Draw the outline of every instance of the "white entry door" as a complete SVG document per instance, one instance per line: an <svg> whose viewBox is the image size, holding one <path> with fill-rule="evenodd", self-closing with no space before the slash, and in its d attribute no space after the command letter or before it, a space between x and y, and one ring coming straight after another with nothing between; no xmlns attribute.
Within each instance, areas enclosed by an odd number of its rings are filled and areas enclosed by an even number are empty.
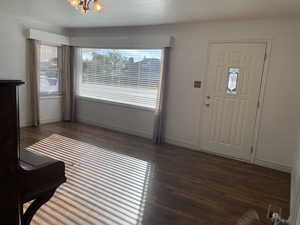
<svg viewBox="0 0 300 225"><path fill-rule="evenodd" d="M254 132L258 106L266 49L266 44L210 44L209 57L207 74L203 116L201 126L201 149L224 155L235 157L246 160L250 160L254 138Z"/></svg>

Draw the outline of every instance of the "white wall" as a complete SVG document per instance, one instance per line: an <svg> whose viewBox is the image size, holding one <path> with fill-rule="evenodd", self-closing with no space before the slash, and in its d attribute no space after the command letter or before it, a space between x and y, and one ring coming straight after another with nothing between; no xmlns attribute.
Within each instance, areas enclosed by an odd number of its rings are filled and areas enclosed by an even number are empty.
<svg viewBox="0 0 300 225"><path fill-rule="evenodd" d="M20 94L20 116L21 126L31 125L32 121L30 110L30 106L31 102L29 89L30 89L28 74L27 59L28 61L28 46L26 40L26 32L27 28L35 28L63 34L64 30L60 28L46 24L39 23L35 21L29 21L24 19L20 19L8 16L1 15L0 20L0 79L18 79L22 80L27 83L21 87ZM51 104L47 106L51 109ZM46 119L42 115L42 120Z"/></svg>
<svg viewBox="0 0 300 225"><path fill-rule="evenodd" d="M41 97L40 104L40 123L43 124L51 123L64 120L63 119L63 114L62 110L63 98L62 96L49 96L45 97Z"/></svg>
<svg viewBox="0 0 300 225"><path fill-rule="evenodd" d="M121 104L105 103L102 101L92 100L88 100L85 98L77 98L77 110L78 112L77 119L82 122L103 127L105 128L112 129L148 138L152 138L153 122L153 112L148 110L129 107Z"/></svg>
<svg viewBox="0 0 300 225"><path fill-rule="evenodd" d="M299 33L300 20L270 20L227 22L218 22L190 24L122 28L84 29L70 29L71 36L106 37L113 37L118 36L131 37L138 36L170 35L175 38L175 46L171 49L170 60L170 71L168 83L169 87L167 109L166 136L168 141L174 143L196 149L200 149L199 129L201 125L201 118L203 89L193 89L193 80L203 80L205 75L207 56L207 49L209 41L269 40L272 46L268 69L266 86L264 94L264 100L262 111L256 157L258 163L286 170L290 169L292 165L292 154L296 146L298 124L294 123L300 112L300 108L296 103L299 97L299 91L300 77L298 73L298 61L300 57L299 44ZM79 115L84 111L86 118L93 117L100 125L105 121L112 121L124 113L119 109L115 109L109 106L105 106L106 113L109 107L110 113L100 117L92 111L88 112L84 108L87 104L79 105ZM94 105L94 109L98 108L97 113L102 111L103 105ZM127 115L123 120L131 120L131 115ZM146 130L150 130L150 124Z"/></svg>

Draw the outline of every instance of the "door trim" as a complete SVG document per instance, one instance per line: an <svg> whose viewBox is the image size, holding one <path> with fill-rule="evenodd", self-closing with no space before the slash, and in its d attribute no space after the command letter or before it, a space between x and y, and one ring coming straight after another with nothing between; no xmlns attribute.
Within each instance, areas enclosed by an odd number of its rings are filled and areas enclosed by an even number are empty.
<svg viewBox="0 0 300 225"><path fill-rule="evenodd" d="M300 190L295 190L295 180L293 178L293 172L292 174L292 178L291 187L294 188L290 190L295 192L290 192L295 195L291 195L292 198L294 198L294 200L293 202L291 198L290 215L289 220L291 225L297 225L297 223L300 218ZM293 205L291 204L294 203Z"/></svg>
<svg viewBox="0 0 300 225"><path fill-rule="evenodd" d="M214 44L265 44L265 50L266 58L264 63L261 81L259 96L258 100L260 104L260 106L257 110L256 114L254 131L252 144L253 148L253 152L250 159L245 161L253 164L259 164L260 160L256 159L259 139L259 135L261 131L261 118L263 110L265 92L269 70L270 59L272 47L272 39L243 39L241 40L209 40L207 44L206 64L203 79L203 88L201 100L201 114L199 124L199 129L200 131L203 119L203 115L204 107L203 107L205 99L205 94L207 90L207 86L208 76L207 78L208 70L208 66L210 55L210 46ZM199 132L200 141L199 146L201 146L201 133ZM208 152L211 152L206 149L199 148L203 151ZM238 159L232 156L224 156L228 158L233 158ZM241 159L237 160L244 161L246 160Z"/></svg>

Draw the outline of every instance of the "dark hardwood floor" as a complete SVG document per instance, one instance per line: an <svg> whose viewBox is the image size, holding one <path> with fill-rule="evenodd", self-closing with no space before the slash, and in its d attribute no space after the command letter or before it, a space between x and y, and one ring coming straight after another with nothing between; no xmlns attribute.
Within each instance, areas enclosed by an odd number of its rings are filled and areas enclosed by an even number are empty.
<svg viewBox="0 0 300 225"><path fill-rule="evenodd" d="M22 128L21 133L21 142L23 147L29 146L53 134L57 134L97 146L107 150L115 152L142 160L151 164L151 172L145 205L141 221L135 224L168 225L235 225L240 217L249 210L255 210L261 218L261 222L256 224L270 224L266 219L268 205L273 204L282 208L284 216L288 218L289 212L290 175L285 173L241 162L190 150L166 144L158 146L152 144L150 140L117 132L77 123L56 123L54 124L44 125L39 128Z"/></svg>

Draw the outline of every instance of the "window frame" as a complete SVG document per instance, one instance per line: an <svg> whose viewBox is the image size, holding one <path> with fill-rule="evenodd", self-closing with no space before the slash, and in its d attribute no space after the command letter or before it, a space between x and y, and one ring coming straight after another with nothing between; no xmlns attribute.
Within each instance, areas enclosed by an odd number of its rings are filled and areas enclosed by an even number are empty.
<svg viewBox="0 0 300 225"><path fill-rule="evenodd" d="M155 112L156 110L156 108L148 107L137 105L130 104L107 100L94 98L83 96L79 96L79 95L75 97L80 101L91 102L101 104L103 104L115 106L125 108L139 110L149 112Z"/></svg>
<svg viewBox="0 0 300 225"><path fill-rule="evenodd" d="M239 67L229 66L227 70L227 81L226 94L233 96L239 95L238 94L238 90L240 77L241 71L241 67ZM237 78L235 84L235 90L231 90L229 89L231 74L233 72L229 72L232 70L230 69L237 70L238 70L237 74Z"/></svg>
<svg viewBox="0 0 300 225"><path fill-rule="evenodd" d="M95 97L85 96L80 95L80 90L79 92L80 86L80 80L82 77L82 57L83 49L104 50L160 50L161 54L160 63L160 75L159 80L158 91L156 97L156 104L159 94L159 92L163 66L162 61L163 63L163 48L146 48L148 47L142 48L134 48L130 47L126 48L122 47L123 48L109 47L79 47L79 51L80 51L79 57L76 62L80 61L77 66L78 71L77 88L78 86L77 97L79 100L93 102L103 104L108 104L123 107L141 110L146 111L155 112L157 107L157 103L154 107L149 107L140 105L116 101L107 99L103 99Z"/></svg>
<svg viewBox="0 0 300 225"><path fill-rule="evenodd" d="M62 65L63 67L62 47L61 45L51 44L53 43L42 42L40 46L41 49L43 45L44 46L51 47L56 47L57 49L57 53L58 63L57 68L58 66L58 91L52 92L41 92L41 90L39 90L40 96L41 98L54 97L59 97L63 96L63 88L62 81L63 83L63 78ZM39 80L40 78L40 64L39 62ZM41 59L40 57L40 61L41 63Z"/></svg>

